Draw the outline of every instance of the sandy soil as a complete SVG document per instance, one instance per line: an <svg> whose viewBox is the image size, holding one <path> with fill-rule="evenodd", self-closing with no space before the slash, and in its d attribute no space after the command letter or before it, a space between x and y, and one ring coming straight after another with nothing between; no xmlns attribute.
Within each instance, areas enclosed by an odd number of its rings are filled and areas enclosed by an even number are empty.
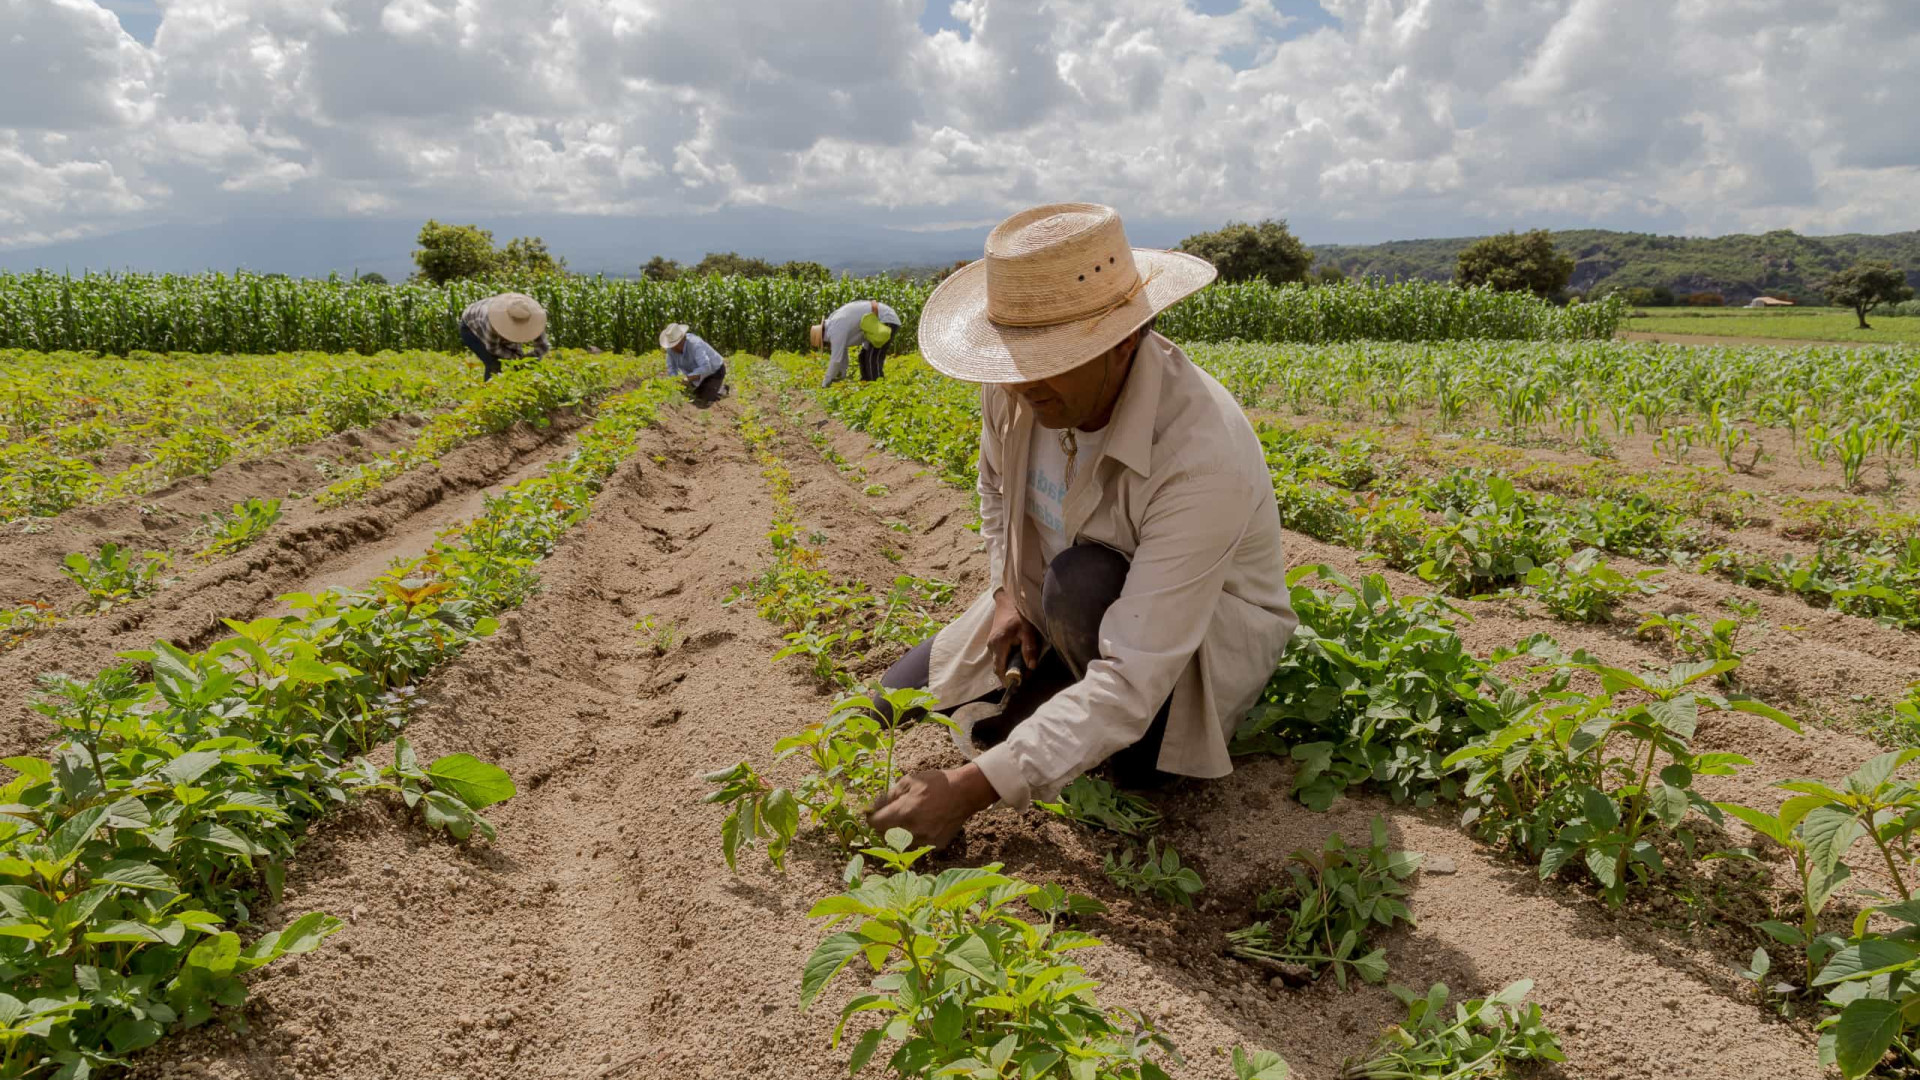
<svg viewBox="0 0 1920 1080"><path fill-rule="evenodd" d="M410 736L426 755L467 750L500 762L518 779L522 794L498 808L499 843L461 847L429 835L384 803L365 803L320 824L291 871L285 909L265 913L271 925L321 907L351 924L322 951L263 973L242 1034L206 1030L169 1043L140 1062L140 1076L243 1078L842 1077L845 1057L826 1045L841 992L809 1014L795 1009L800 965L822 933L804 917L812 901L836 890L841 856L816 842L802 843L784 877L751 860L729 875L718 851L719 811L700 803L699 773L747 758L765 764L775 739L822 715L829 699L796 667L769 664L780 635L744 604L722 606L728 591L766 566L771 501L731 424L734 400L708 411L672 410L543 568L544 593L427 683ZM1013 873L1095 894L1112 908L1088 923L1110 946L1082 954L1110 1003L1141 1008L1163 1021L1189 1060L1180 1076L1227 1077L1223 1048L1244 1044L1279 1049L1308 1080L1326 1080L1400 1011L1383 988L1285 990L1222 952L1225 932L1248 922L1252 900L1296 847L1316 847L1329 831L1362 836L1371 815L1385 815L1396 844L1430 856L1413 889L1418 927L1385 937L1395 981L1421 986L1440 979L1466 997L1527 976L1570 1052L1564 1078L1817 1078L1811 1035L1760 1010L1733 971L1754 941L1713 910L1688 914L1656 902L1618 914L1473 842L1443 810L1419 811L1360 796L1319 815L1289 801L1287 765L1258 758L1221 782L1184 784L1160 797L1168 836L1208 878L1202 908L1183 913L1116 891L1098 869L1109 840L1036 811L979 818L950 861L1004 861ZM957 582L956 606L980 588L985 565L966 496L827 422L833 445L866 473L843 477L796 434L819 418L781 419L801 519L830 538L822 547L831 569L881 587L902 570ZM1753 662L1775 692L1826 700L1845 686L1920 669L1909 641L1850 625L1761 637ZM1704 723L1701 744L1753 756L1755 768L1712 794L1766 801L1774 778L1841 774L1874 749L1854 736L1819 728L1797 737L1749 716ZM1463 632L1480 652L1542 628L1624 664L1665 659L1617 629L1566 627L1502 604L1474 604ZM1290 558L1364 572L1353 552L1293 537ZM679 627L683 643L659 656L631 628L647 614ZM943 736L922 730L906 746L914 765L952 764ZM1708 604L1718 583L1699 580L1663 599ZM884 497L859 494L872 481L888 485Z"/></svg>

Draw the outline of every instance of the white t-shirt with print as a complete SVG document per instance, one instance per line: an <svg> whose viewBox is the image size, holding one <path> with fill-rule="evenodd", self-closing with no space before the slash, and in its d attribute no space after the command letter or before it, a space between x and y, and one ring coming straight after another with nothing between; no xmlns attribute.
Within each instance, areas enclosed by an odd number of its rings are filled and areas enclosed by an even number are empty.
<svg viewBox="0 0 1920 1080"><path fill-rule="evenodd" d="M1063 508L1067 498L1070 483L1076 486L1090 482L1106 436L1106 428L1096 432L1073 430L1076 446L1071 479L1067 474L1067 456L1061 440L1062 432L1035 424L1029 456L1027 483L1027 513L1038 531L1043 559L1048 564L1074 542L1065 532Z"/></svg>

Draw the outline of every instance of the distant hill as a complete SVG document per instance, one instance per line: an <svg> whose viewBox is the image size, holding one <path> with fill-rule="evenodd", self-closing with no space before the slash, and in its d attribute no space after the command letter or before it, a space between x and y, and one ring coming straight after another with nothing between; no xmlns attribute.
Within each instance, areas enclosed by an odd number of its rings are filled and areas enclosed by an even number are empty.
<svg viewBox="0 0 1920 1080"><path fill-rule="evenodd" d="M1803 236L1788 230L1708 238L1681 237L1603 230L1554 231L1555 245L1578 260L1569 289L1582 294L1636 287L1667 287L1677 294L1718 291L1731 306L1765 293L1803 303L1820 302L1819 285L1830 274L1863 259L1884 259L1904 269L1910 283L1920 286L1920 231L1881 235ZM1396 280L1412 278L1451 280L1459 253L1478 237L1386 242L1363 246L1325 245L1312 248L1319 262L1335 264L1350 277L1375 276Z"/></svg>

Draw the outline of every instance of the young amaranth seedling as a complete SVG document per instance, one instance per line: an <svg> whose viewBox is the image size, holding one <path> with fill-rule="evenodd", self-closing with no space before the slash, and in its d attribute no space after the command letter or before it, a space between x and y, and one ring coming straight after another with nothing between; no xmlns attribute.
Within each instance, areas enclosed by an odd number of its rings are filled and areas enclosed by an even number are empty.
<svg viewBox="0 0 1920 1080"><path fill-rule="evenodd" d="M1513 1075L1512 1066L1565 1060L1556 1034L1546 1027L1538 1003L1522 1005L1533 984L1530 980L1519 980L1489 998L1468 1000L1447 1011L1448 987L1435 983L1425 994L1397 985L1388 988L1408 1007L1408 1019L1386 1031L1365 1060L1346 1064L1339 1080L1495 1080Z"/></svg>
<svg viewBox="0 0 1920 1080"><path fill-rule="evenodd" d="M1153 804L1141 797L1121 790L1110 782L1084 773L1064 787L1057 802L1036 801L1034 805L1081 825L1105 830L1129 837L1143 836L1158 826L1162 817Z"/></svg>
<svg viewBox="0 0 1920 1080"><path fill-rule="evenodd" d="M1179 1061L1169 1040L1138 1012L1101 1006L1095 994L1098 984L1065 954L1102 944L1098 938L1060 926L1062 917L1100 910L1097 902L1052 887L1040 888L1003 874L1001 864L952 868L931 876L912 868L931 848L911 848L911 834L897 828L886 833L885 846L869 847L848 864L848 892L817 902L808 915L855 928L832 933L816 948L803 967L801 1005L808 1008L840 973L859 959L874 973L867 991L850 999L833 1031L832 1044L838 1046L854 1016L878 1012L880 1021L855 1039L848 1072L857 1075L886 1042L897 1043L887 1065L899 1077L1019 1078L1033 1080L1167 1080L1155 1057ZM865 873L865 858L879 862L888 873ZM1031 921L1019 910L1022 903L1040 918Z"/></svg>
<svg viewBox="0 0 1920 1080"><path fill-rule="evenodd" d="M1138 852L1130 845L1121 853L1110 852L1105 856L1103 868L1107 877L1117 885L1138 894L1152 894L1167 903L1192 908L1197 895L1204 890L1204 883L1198 872L1191 867L1182 865L1180 857L1171 843L1157 848L1156 841L1149 840L1143 855L1135 865Z"/></svg>
<svg viewBox="0 0 1920 1080"><path fill-rule="evenodd" d="M1412 923L1404 881L1418 869L1422 855L1389 849L1385 821L1377 815L1370 823L1370 847L1350 850L1337 833L1329 835L1320 852L1295 850L1286 868L1290 880L1262 894L1256 908L1271 917L1227 934L1231 955L1279 967L1283 978L1297 975L1301 967L1315 980L1330 967L1344 990L1350 972L1373 984L1383 981L1388 970L1384 947L1365 951L1372 930Z"/></svg>
<svg viewBox="0 0 1920 1080"><path fill-rule="evenodd" d="M826 829L840 846L851 849L879 841L864 816L869 807L890 790L898 777L892 755L899 732L923 722L952 726L947 717L934 711L937 701L925 691L913 688L887 689L876 686L836 702L828 718L775 743L775 762L803 754L813 769L791 787L772 785L748 762L702 775L702 781L718 786L702 800L731 808L721 827L723 855L730 869L737 870L737 852L763 843L775 869L783 869L785 855L797 835L803 810L813 823Z"/></svg>

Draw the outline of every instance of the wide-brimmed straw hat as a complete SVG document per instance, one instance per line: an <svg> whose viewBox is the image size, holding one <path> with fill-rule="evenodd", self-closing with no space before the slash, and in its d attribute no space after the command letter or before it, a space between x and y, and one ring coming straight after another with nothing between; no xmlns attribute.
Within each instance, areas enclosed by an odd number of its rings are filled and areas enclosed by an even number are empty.
<svg viewBox="0 0 1920 1080"><path fill-rule="evenodd" d="M661 332L659 336L659 345L664 350L671 350L679 347L687 335L689 328L686 324L670 323Z"/></svg>
<svg viewBox="0 0 1920 1080"><path fill-rule="evenodd" d="M1017 213L997 226L986 240L985 257L951 274L927 300L921 314L918 333L921 352L930 365L953 378L980 383L1019 383L1048 378L1078 367L1105 352L1164 309L1210 283L1217 273L1211 263L1184 253L1130 247L1118 214L1110 207L1083 203L1044 205Z"/></svg>
<svg viewBox="0 0 1920 1080"><path fill-rule="evenodd" d="M815 350L823 348L824 334L824 324L820 323L810 325L809 334L810 347Z"/></svg>
<svg viewBox="0 0 1920 1080"><path fill-rule="evenodd" d="M521 344L533 341L543 333L546 327L547 315L537 301L527 295L516 293L502 293L490 299L487 310L488 321L494 331L509 342Z"/></svg>

